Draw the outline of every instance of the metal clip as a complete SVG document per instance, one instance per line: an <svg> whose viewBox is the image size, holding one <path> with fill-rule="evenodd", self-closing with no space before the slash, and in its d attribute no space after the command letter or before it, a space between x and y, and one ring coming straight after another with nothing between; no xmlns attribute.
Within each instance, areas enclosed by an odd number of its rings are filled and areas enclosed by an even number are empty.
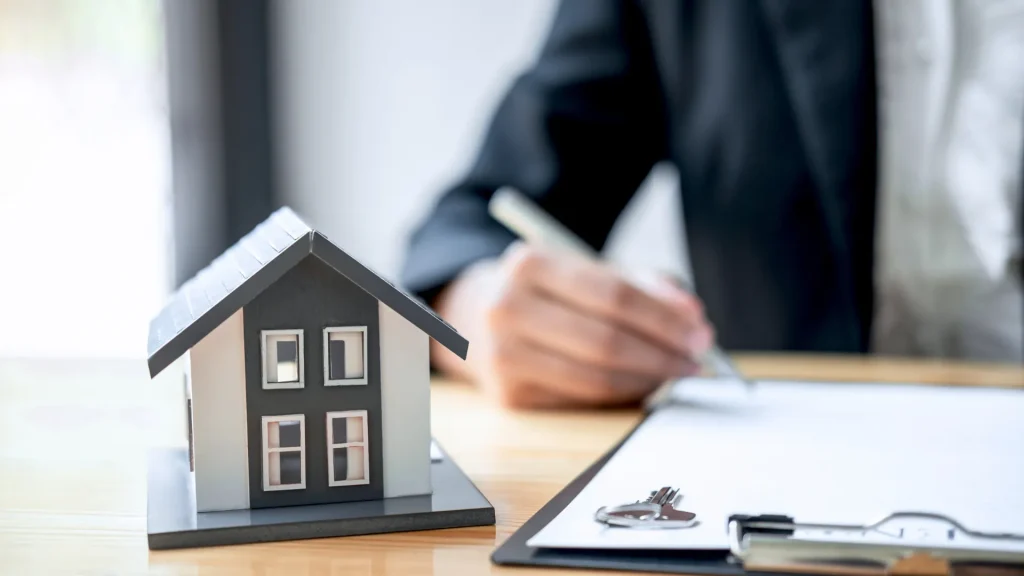
<svg viewBox="0 0 1024 576"><path fill-rule="evenodd" d="M657 491L652 491L646 500L624 505L599 508L595 514L595 520L610 526L652 529L667 529L688 528L698 524L695 513L678 509L677 506L682 497L677 488L664 487Z"/></svg>
<svg viewBox="0 0 1024 576"><path fill-rule="evenodd" d="M731 553L748 571L819 572L832 572L831 567L856 563L891 576L923 573L945 575L956 565L959 570L972 565L985 565L990 568L1004 564L1017 567L1016 575L1024 564L1024 534L986 532L970 529L951 517L936 513L916 511L894 512L868 524L816 523L798 522L792 517L774 514L757 515L735 514L728 519ZM930 537L921 538L915 533L906 534L899 521L936 523L941 529ZM999 574L994 571L984 573Z"/></svg>

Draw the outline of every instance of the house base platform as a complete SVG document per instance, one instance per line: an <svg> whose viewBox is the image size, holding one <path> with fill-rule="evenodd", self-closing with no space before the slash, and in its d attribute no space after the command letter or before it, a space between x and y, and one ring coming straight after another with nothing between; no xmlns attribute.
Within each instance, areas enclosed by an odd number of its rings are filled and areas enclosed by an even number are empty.
<svg viewBox="0 0 1024 576"><path fill-rule="evenodd" d="M195 496L187 448L154 450L149 453L147 523L149 549L154 550L213 546L452 528L495 525L495 513L492 505L446 453L431 463L433 494L359 502L197 513L195 509Z"/></svg>

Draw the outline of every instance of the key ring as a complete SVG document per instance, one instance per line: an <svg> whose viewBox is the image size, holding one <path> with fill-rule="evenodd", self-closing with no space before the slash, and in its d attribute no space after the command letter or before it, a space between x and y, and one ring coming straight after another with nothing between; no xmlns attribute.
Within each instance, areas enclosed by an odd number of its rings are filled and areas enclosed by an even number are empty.
<svg viewBox="0 0 1024 576"><path fill-rule="evenodd" d="M649 529L668 529L689 528L699 523L694 513L676 509L675 505L681 497L676 489L666 487L652 493L646 501L609 507L604 505L595 512L595 520L609 526L619 527Z"/></svg>

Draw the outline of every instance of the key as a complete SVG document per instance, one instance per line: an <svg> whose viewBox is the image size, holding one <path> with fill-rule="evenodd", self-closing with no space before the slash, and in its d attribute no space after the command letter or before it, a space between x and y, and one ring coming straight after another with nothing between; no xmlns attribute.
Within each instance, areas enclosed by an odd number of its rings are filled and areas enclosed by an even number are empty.
<svg viewBox="0 0 1024 576"><path fill-rule="evenodd" d="M682 497L679 493L678 488L663 487L659 490L650 492L647 499L630 504L610 508L603 507L597 511L596 519L610 525L656 528L676 528L689 527L695 525L696 513L678 509L677 507Z"/></svg>
<svg viewBox="0 0 1024 576"><path fill-rule="evenodd" d="M678 488L663 487L652 496L652 502L661 506L660 513L656 520L690 521L694 519L696 515L692 512L676 509L683 496L678 493Z"/></svg>

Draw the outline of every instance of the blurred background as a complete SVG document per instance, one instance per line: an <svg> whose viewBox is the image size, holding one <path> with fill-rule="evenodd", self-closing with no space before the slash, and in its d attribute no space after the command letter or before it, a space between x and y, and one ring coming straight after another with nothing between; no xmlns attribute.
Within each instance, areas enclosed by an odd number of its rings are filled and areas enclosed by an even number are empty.
<svg viewBox="0 0 1024 576"><path fill-rule="evenodd" d="M390 279L396 278L406 237L414 221L471 160L487 120L504 89L533 58L553 14L555 0L376 0L370 3L323 0L0 0L0 243L0 269L5 280L0 295L0 356L145 357L147 325L170 292L279 206L290 205L351 254ZM608 250L613 261L686 273L685 246L664 243L682 237L671 168L658 167L618 224Z"/></svg>

